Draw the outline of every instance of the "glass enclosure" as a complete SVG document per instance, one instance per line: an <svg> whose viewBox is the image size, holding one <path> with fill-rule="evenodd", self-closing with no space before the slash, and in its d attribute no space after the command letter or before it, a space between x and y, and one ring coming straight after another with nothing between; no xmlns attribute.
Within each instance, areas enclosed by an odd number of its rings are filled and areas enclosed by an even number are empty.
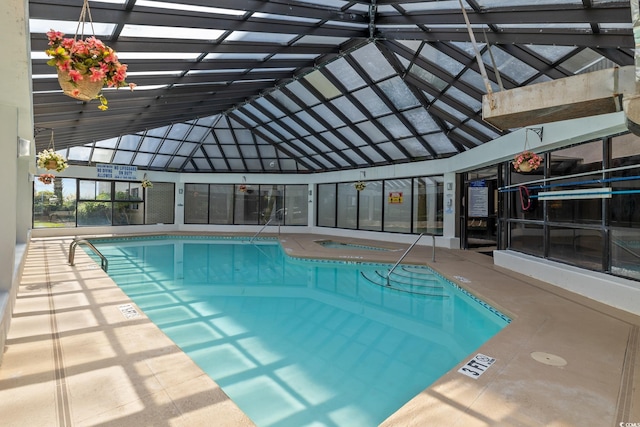
<svg viewBox="0 0 640 427"><path fill-rule="evenodd" d="M204 184L186 183L185 188L185 224L219 224L256 225L268 223L286 225L307 225L308 217L307 185L249 184Z"/></svg>
<svg viewBox="0 0 640 427"><path fill-rule="evenodd" d="M153 187L143 188L140 182L98 180L56 177L51 185L38 181L34 183L33 212L33 228L52 228L67 227L136 225L165 223L169 224L174 223L174 183L154 183Z"/></svg>
<svg viewBox="0 0 640 427"><path fill-rule="evenodd" d="M408 233L430 233L438 235L442 234L443 224L443 176L364 181L364 188L357 190L355 182L318 184L317 225L321 226L374 231Z"/></svg>
<svg viewBox="0 0 640 427"><path fill-rule="evenodd" d="M640 138L630 133L597 140L544 153L544 162L539 169L527 173L515 172L513 167L506 167L505 182L509 183L499 190L506 208L502 220L507 231L500 246L522 252L594 270L640 280L640 223Z"/></svg>

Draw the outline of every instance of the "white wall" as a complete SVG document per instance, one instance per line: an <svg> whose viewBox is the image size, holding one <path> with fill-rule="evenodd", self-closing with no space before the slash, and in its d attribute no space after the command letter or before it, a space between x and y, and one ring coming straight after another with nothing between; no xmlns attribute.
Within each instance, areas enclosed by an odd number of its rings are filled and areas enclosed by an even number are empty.
<svg viewBox="0 0 640 427"><path fill-rule="evenodd" d="M27 0L3 0L0 16L0 26L3 32L3 59L0 63L0 144L2 151L0 158L0 199L3 203L3 209L0 209L0 244L0 363L2 357L6 335L8 331L29 237L30 219L32 193L29 172L35 170L35 161L30 157L18 159L18 136L33 142L33 119L31 101L30 43L28 35Z"/></svg>

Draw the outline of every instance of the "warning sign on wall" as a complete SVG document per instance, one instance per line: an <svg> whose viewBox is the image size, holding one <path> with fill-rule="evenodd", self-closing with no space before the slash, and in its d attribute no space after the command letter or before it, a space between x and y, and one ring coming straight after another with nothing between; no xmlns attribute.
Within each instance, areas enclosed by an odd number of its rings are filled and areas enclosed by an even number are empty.
<svg viewBox="0 0 640 427"><path fill-rule="evenodd" d="M388 203L391 204L402 204L403 202L403 192L390 192L388 198Z"/></svg>

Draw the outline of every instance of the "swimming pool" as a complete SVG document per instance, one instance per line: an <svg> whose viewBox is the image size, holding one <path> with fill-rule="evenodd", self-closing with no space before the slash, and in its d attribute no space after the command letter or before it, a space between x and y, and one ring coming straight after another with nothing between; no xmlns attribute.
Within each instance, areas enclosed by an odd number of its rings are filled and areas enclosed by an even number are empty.
<svg viewBox="0 0 640 427"><path fill-rule="evenodd" d="M90 240L109 260L109 274L155 324L203 369L258 426L370 426L377 425L475 350L509 322L508 318L437 275L439 291L428 295L391 289L368 280L389 265L348 262L302 260L287 256L276 240L257 240L252 244L236 239L170 236L165 238ZM414 274L433 273L420 267L412 267L403 273L405 281L412 282Z"/></svg>

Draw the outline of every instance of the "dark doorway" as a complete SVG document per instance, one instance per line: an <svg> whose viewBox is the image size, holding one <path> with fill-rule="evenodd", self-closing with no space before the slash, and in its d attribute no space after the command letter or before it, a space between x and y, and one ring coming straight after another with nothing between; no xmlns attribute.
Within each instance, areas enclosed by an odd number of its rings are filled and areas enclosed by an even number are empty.
<svg viewBox="0 0 640 427"><path fill-rule="evenodd" d="M497 167L493 167L467 172L464 176L464 193L460 220L461 240L463 248L476 250L490 254L497 247L498 225L498 186Z"/></svg>

